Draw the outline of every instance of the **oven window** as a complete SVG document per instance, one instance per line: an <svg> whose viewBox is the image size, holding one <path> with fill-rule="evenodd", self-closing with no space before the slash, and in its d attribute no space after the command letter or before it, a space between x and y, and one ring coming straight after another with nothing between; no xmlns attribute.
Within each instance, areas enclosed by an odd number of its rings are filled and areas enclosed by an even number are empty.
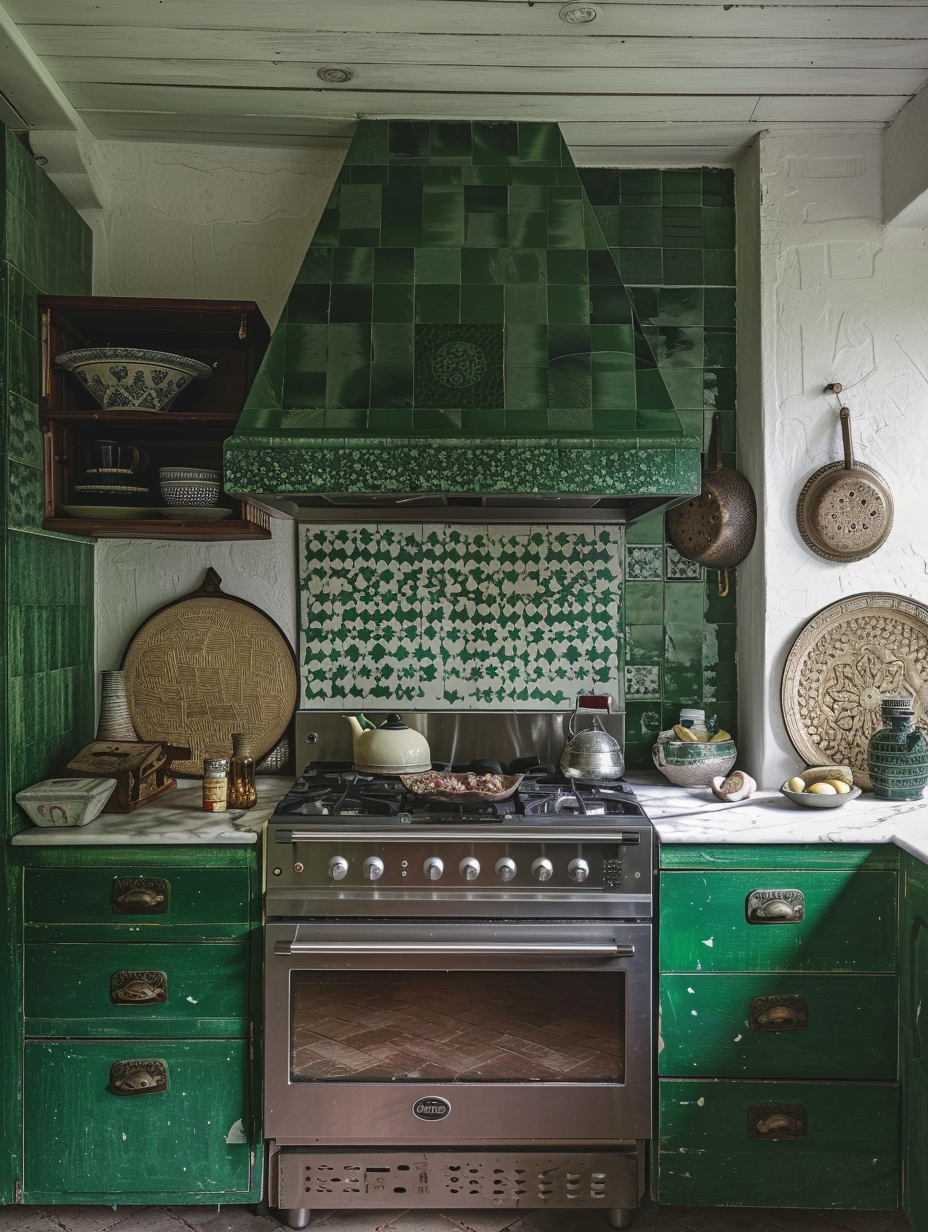
<svg viewBox="0 0 928 1232"><path fill-rule="evenodd" d="M624 973L473 971L450 972L365 971L361 972L291 972L291 1082L359 1081L529 1082L624 1083Z"/></svg>

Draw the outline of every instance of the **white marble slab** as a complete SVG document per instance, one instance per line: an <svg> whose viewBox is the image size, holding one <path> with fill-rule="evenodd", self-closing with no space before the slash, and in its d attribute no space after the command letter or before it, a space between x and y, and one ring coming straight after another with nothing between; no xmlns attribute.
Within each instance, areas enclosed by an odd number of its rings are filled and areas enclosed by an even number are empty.
<svg viewBox="0 0 928 1232"><path fill-rule="evenodd" d="M292 784L293 779L285 776L262 776L257 779L258 804L249 810L234 810L222 813L207 813L201 810L202 786L200 780L178 779L177 788L129 814L105 813L83 827L31 827L13 836L12 845L47 846L83 845L245 845L257 842L275 806Z"/></svg>
<svg viewBox="0 0 928 1232"><path fill-rule="evenodd" d="M813 809L792 803L778 792L760 791L744 802L726 803L716 799L709 788L680 788L650 774L630 774L628 778L663 843L744 844L861 843L866 844L893 843L928 862L928 799L908 802L890 802L866 793L836 809Z"/></svg>

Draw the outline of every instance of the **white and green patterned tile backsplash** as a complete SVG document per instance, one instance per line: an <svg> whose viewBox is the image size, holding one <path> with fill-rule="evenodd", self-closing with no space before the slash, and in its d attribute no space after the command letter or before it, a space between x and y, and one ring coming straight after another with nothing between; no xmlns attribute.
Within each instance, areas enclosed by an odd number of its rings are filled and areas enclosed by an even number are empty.
<svg viewBox="0 0 928 1232"><path fill-rule="evenodd" d="M624 529L616 526L328 524L303 524L299 538L301 707L308 708L384 708L394 704L411 709L569 709L580 691L600 691L622 698L622 605Z"/></svg>

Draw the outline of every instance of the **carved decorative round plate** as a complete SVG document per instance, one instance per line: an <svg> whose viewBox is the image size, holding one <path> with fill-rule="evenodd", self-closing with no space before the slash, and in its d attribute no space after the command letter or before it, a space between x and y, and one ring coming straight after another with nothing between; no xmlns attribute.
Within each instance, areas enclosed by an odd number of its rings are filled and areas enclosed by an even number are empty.
<svg viewBox="0 0 928 1232"><path fill-rule="evenodd" d="M276 746L290 723L298 694L294 654L277 624L252 604L222 593L216 573L210 570L203 588L159 610L140 626L129 644L123 664L126 690L133 726L142 740L191 746L191 759L171 762L173 773L201 776L203 757L230 755L232 732L249 733L256 761Z"/></svg>
<svg viewBox="0 0 928 1232"><path fill-rule="evenodd" d="M906 597L874 592L852 596L824 608L811 619L797 637L787 657L781 685L781 704L786 727L793 745L809 765L842 764L853 769L855 784L868 790L867 749L871 735L882 726L880 703L883 697L908 696L914 699L916 723L928 726L928 608Z"/></svg>

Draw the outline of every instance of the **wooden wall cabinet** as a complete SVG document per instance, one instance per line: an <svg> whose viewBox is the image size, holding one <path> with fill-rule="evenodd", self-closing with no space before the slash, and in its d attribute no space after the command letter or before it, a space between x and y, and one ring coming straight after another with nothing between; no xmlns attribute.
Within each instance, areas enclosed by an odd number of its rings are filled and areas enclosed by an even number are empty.
<svg viewBox="0 0 928 1232"><path fill-rule="evenodd" d="M662 848L660 883L660 973L659 1129L655 1190L661 1204L887 1209L898 1206L900 1163L897 1039L897 849L893 847L673 847Z"/></svg>
<svg viewBox="0 0 928 1232"><path fill-rule="evenodd" d="M249 301L205 301L39 295L42 337L40 417L44 436L46 488L45 528L70 534L106 537L193 540L270 539L270 514L250 501L224 497L218 502L232 512L224 521L161 516L123 519L69 516L64 507L94 505L75 491L87 466L91 443L102 438L136 446L145 461L137 472L139 484L150 488L150 497L125 502L161 508L158 468L169 465L222 469L222 442L231 435L269 340L269 329L256 304ZM212 378L192 381L167 412L102 410L74 375L54 365L54 356L66 351L92 346L134 346L180 354L208 364L213 370Z"/></svg>
<svg viewBox="0 0 928 1232"><path fill-rule="evenodd" d="M24 870L25 1083L23 1201L27 1203L247 1203L259 1199L261 1179L260 1085L255 1069L250 1027L260 999L260 882L256 847L217 848L17 848Z"/></svg>

